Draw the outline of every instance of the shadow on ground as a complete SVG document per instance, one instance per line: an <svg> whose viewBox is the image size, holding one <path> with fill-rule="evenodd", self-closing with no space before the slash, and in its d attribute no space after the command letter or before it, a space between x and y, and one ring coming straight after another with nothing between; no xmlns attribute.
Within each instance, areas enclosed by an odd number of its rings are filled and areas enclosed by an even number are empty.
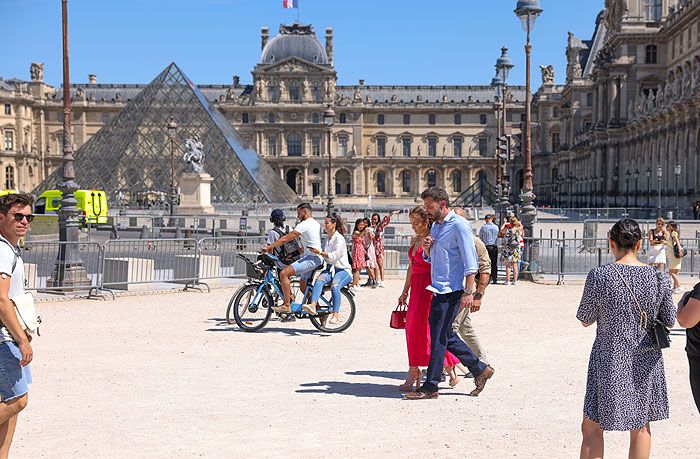
<svg viewBox="0 0 700 459"><path fill-rule="evenodd" d="M225 318L214 317L208 319L208 322L213 322L216 328L209 328L205 331L212 332L226 332L249 333L282 333L290 336L309 335L316 335L322 337L326 337L331 336L331 334L322 332L314 328L307 329L293 328L292 329L294 322L287 322L290 327L271 327L267 326L255 332L247 332L238 328L238 326L234 324L229 324ZM282 324L280 320L271 319L269 323ZM308 324L303 320L297 320L300 324L304 325ZM308 325L312 325L309 321Z"/></svg>
<svg viewBox="0 0 700 459"><path fill-rule="evenodd" d="M295 391L298 393L336 395L345 395L366 398L382 398L399 399L403 395L399 392L396 384L385 384L357 383L342 381L321 381L317 383L311 383L301 384L302 389Z"/></svg>

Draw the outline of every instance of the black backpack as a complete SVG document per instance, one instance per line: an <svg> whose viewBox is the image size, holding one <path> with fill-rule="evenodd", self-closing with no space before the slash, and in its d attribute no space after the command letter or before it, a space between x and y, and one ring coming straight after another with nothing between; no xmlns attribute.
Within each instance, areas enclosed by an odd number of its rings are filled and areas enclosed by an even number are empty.
<svg viewBox="0 0 700 459"><path fill-rule="evenodd" d="M288 265L300 259L303 253L303 249L299 243L298 238L283 244L279 247L275 249L275 253L280 260L285 264ZM272 229L281 237L289 234L290 228L286 225L284 232L281 228L276 227Z"/></svg>

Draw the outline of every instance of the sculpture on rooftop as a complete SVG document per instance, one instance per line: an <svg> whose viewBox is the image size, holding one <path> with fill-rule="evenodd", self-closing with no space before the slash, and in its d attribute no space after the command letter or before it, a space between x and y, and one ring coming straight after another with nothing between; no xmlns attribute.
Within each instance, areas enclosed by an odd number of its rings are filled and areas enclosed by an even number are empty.
<svg viewBox="0 0 700 459"><path fill-rule="evenodd" d="M30 66L30 72L31 80L34 81L43 81L43 63L36 63L32 62Z"/></svg>

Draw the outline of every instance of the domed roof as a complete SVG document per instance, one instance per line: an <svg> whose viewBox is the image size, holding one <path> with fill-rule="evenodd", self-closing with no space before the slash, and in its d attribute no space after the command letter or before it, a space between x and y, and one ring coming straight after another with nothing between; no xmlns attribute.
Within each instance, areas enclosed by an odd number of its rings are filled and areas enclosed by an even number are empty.
<svg viewBox="0 0 700 459"><path fill-rule="evenodd" d="M289 25L281 25L278 35L271 39L264 48L262 54L262 64L270 64L281 61L290 57L296 57L315 64L326 65L329 63L328 57L325 48L317 38L313 30L312 26L308 25L295 24Z"/></svg>

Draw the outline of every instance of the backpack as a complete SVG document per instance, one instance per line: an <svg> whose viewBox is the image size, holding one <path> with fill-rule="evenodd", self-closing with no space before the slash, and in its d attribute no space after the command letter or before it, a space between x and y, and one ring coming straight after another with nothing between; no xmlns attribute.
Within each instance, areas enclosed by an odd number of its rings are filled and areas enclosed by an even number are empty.
<svg viewBox="0 0 700 459"><path fill-rule="evenodd" d="M275 250L275 253L284 264L288 265L300 259L303 253L303 250L297 238L296 240L289 241L283 244ZM284 231L277 227L272 229L281 237L289 234L290 230L289 226L286 226Z"/></svg>

